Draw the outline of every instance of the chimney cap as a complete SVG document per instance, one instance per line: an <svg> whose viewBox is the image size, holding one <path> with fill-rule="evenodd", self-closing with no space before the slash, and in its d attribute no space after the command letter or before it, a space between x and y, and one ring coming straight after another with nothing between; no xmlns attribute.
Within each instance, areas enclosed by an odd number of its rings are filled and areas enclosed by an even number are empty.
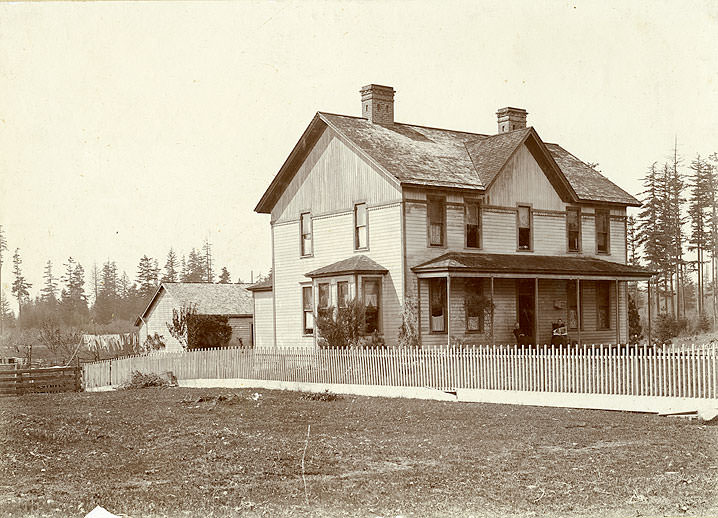
<svg viewBox="0 0 718 518"><path fill-rule="evenodd" d="M502 115L510 113L514 113L518 114L527 115L528 113L525 109L512 107L502 107L504 108L499 108L496 113L498 115Z"/></svg>

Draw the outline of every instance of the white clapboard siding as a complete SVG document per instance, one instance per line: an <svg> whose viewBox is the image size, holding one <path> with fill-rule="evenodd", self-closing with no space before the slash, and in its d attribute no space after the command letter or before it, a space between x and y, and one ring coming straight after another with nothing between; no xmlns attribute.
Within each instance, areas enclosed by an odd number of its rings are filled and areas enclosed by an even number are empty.
<svg viewBox="0 0 718 518"><path fill-rule="evenodd" d="M397 185L378 172L338 138L332 129L327 128L309 153L272 210L272 221L281 222L297 219L302 211L310 211L316 215L343 209L351 210L355 202L362 201L372 205L401 200L401 193Z"/></svg>
<svg viewBox="0 0 718 518"><path fill-rule="evenodd" d="M253 291L254 303L254 313L255 347L262 348L273 347L274 343L274 320L273 313L274 309L273 300L273 291Z"/></svg>
<svg viewBox="0 0 718 518"><path fill-rule="evenodd" d="M527 147L523 144L515 153L496 177L486 194L487 204L501 206L514 206L518 203L529 204L536 208L555 210L564 210L566 205L561 199L556 192L543 171L531 154Z"/></svg>
<svg viewBox="0 0 718 518"><path fill-rule="evenodd" d="M139 340L144 341L147 336L154 336L156 332L163 340L167 351L181 351L183 348L179 341L170 335L167 327L167 323L171 322L173 317L173 309L179 309L173 298L162 288L153 307L145 319L146 324L141 331Z"/></svg>
<svg viewBox="0 0 718 518"><path fill-rule="evenodd" d="M384 326L383 333L387 341L395 341L399 329L401 308L403 302L402 281L403 266L400 242L401 214L401 203L369 208L368 212L369 250L355 251L353 244L353 213L349 211L328 216L313 218L313 240L314 256L300 259L299 223L274 224L274 284L273 288L276 317L276 342L278 346L300 345L308 347L314 346L314 336L302 336L302 314L301 285L312 282L305 274L311 271L358 254L366 255L388 270L388 274L383 276L382 291L382 319ZM351 292L355 294L354 278L350 276Z"/></svg>

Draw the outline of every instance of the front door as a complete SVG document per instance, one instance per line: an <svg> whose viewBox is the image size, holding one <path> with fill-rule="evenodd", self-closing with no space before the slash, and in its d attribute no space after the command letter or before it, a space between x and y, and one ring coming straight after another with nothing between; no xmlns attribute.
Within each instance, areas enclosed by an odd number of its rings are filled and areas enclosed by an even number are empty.
<svg viewBox="0 0 718 518"><path fill-rule="evenodd" d="M534 343L535 323L535 279L517 279L517 321L519 322L521 333L529 337L529 343Z"/></svg>

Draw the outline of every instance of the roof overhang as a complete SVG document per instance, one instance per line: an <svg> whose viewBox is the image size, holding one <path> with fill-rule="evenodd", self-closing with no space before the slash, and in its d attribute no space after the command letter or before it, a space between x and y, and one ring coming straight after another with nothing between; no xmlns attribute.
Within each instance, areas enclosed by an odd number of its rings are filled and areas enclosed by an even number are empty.
<svg viewBox="0 0 718 518"><path fill-rule="evenodd" d="M134 324L137 328L141 325L145 318L149 313L162 292L166 291L163 285L164 284L160 284L155 293L149 302L145 309L136 319Z"/></svg>
<svg viewBox="0 0 718 518"><path fill-rule="evenodd" d="M621 264L590 257L542 256L523 254L491 254L451 252L411 268L418 278L449 277L533 278L604 280L647 281L656 273L640 267Z"/></svg>
<svg viewBox="0 0 718 518"><path fill-rule="evenodd" d="M312 279L321 278L334 277L344 275L383 275L388 273L388 270L371 259L364 255L356 255L309 272L304 275Z"/></svg>

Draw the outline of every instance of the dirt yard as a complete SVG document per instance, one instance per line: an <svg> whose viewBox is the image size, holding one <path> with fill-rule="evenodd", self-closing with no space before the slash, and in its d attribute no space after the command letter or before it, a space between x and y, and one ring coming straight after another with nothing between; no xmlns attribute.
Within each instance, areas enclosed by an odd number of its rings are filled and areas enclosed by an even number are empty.
<svg viewBox="0 0 718 518"><path fill-rule="evenodd" d="M410 400L373 399L347 396L335 401L310 400L291 392L207 390L170 388L114 392L7 397L0 399L0 507L2 516L81 517L97 505L126 516L318 516L404 517L451 516L718 516L718 427L682 419L625 413ZM308 424L311 428L305 458L305 493L301 464Z"/></svg>

